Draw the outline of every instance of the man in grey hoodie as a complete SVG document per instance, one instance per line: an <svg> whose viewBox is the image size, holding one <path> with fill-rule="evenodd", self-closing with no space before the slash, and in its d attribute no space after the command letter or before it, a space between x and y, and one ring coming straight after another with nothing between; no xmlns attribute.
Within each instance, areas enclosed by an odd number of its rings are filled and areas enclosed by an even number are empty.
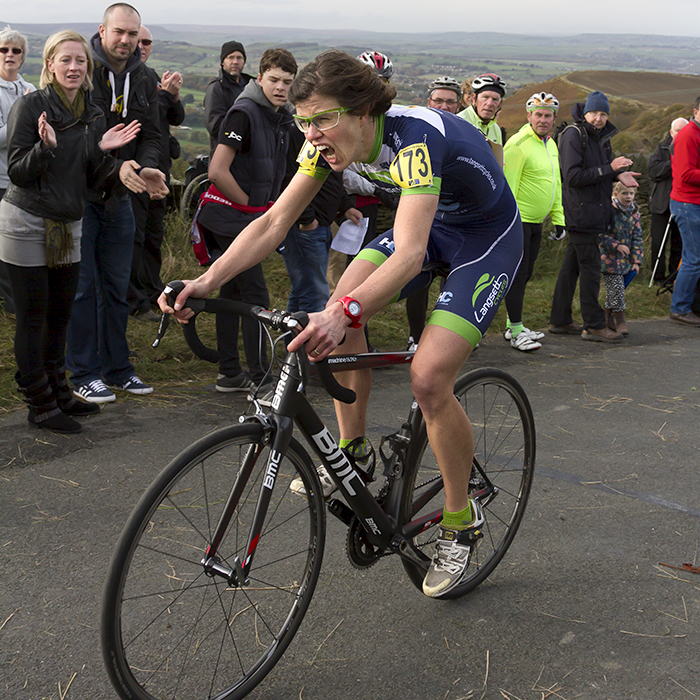
<svg viewBox="0 0 700 700"><path fill-rule="evenodd" d="M132 261L135 227L130 195L121 184L108 191L89 191L82 227L80 279L68 329L66 362L75 394L88 402L103 403L115 400L114 388L137 394L147 394L154 390L138 378L130 361L126 333L129 309L126 297ZM143 167L158 168L161 138L158 121L157 80L142 63L138 44L140 16L136 9L125 3L117 3L107 8L98 32L89 40L95 62L92 99L105 115L108 129L118 124L129 124L136 120L142 125L138 137L114 154L128 171L126 176L145 185L138 175ZM157 199L168 193L163 174L161 192L150 195Z"/></svg>
<svg viewBox="0 0 700 700"><path fill-rule="evenodd" d="M235 237L253 220L263 214L279 194L284 176L292 117L286 107L288 93L297 71L296 61L289 51L279 48L266 50L261 60L257 79L249 81L224 119L209 167L209 177L212 183L205 195L197 217L198 224L221 251L226 250ZM221 314L217 316L217 343L221 357L216 387L220 392L249 391L252 382L259 385L267 373L268 365L266 347L261 338L258 322L243 318L242 325L243 341L250 378L241 368L238 350L238 317ZM261 265L257 264L221 287L220 297L269 306L269 297Z"/></svg>

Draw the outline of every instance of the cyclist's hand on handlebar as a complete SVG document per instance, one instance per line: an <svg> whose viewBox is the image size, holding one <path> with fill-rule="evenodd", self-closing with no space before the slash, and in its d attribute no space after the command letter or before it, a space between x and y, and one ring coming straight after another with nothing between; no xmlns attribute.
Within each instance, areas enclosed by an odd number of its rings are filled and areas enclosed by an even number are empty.
<svg viewBox="0 0 700 700"><path fill-rule="evenodd" d="M304 346L310 360L315 361L322 360L340 344L348 328L348 320L341 305L334 303L323 311L309 314L309 324L288 344L288 349L293 352Z"/></svg>
<svg viewBox="0 0 700 700"><path fill-rule="evenodd" d="M177 297L173 306L171 307L164 291L158 298L158 303L159 307L163 313L173 314L180 323L186 324L191 317L194 316L194 312L188 308L183 308L183 305L190 296L196 298L206 298L209 293L208 287L200 281L201 278L197 280L182 280L184 288Z"/></svg>

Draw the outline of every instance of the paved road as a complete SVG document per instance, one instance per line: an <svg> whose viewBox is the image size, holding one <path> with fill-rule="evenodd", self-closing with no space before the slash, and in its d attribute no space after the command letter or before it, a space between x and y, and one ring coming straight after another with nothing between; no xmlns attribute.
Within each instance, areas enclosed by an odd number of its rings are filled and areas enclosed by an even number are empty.
<svg viewBox="0 0 700 700"><path fill-rule="evenodd" d="M660 320L631 323L632 338L619 347L582 342L579 338L548 336L541 351L531 355L514 352L499 336L487 336L469 366L498 366L517 376L531 398L538 429L537 475L524 523L506 559L488 582L467 598L452 602L429 601L409 583L398 560L390 557L364 572L353 570L344 555L344 530L338 521L329 520L328 546L316 597L300 631L282 662L250 697L271 700L416 700L584 698L689 699L700 697L700 576L659 565L700 564L700 430L700 333ZM141 399L121 400L105 409L81 435L64 437L27 429L23 412L0 420L0 697L10 700L37 699L101 700L115 698L103 670L98 641L99 603L105 568L118 533L139 494L168 460L199 436L232 420L245 406L240 397L218 395L208 386ZM405 369L377 371L370 421L373 436L394 430L406 412L409 396ZM331 402L314 390L328 413Z"/></svg>

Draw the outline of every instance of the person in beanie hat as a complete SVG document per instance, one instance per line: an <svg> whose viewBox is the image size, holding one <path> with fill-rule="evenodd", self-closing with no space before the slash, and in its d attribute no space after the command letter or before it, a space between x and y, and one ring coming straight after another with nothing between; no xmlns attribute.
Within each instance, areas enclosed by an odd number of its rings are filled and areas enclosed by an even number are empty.
<svg viewBox="0 0 700 700"><path fill-rule="evenodd" d="M600 91L594 91L588 95L584 108L584 115L590 112L603 112L609 115L610 113L610 107L609 102L605 94Z"/></svg>
<svg viewBox="0 0 700 700"><path fill-rule="evenodd" d="M640 174L623 170L634 163L623 155L613 159L610 139L619 131L608 121L610 106L607 98L600 90L590 93L585 103L576 103L570 113L576 122L562 132L558 143L562 180L562 200L568 236L568 244L555 287L550 316L549 332L563 334L580 334L582 339L603 342L620 342L623 338L622 334L607 327L605 313L598 300L600 284L600 260L599 237L605 234L612 219L612 190L614 181L618 180L628 187L639 186L634 177ZM572 302L578 280L583 326L574 323L572 315Z"/></svg>
<svg viewBox="0 0 700 700"><path fill-rule="evenodd" d="M204 100L205 118L205 124L210 137L210 146L212 155L216 147L220 128L226 114L253 76L242 72L247 59L245 48L239 41L231 40L222 45L220 53L220 67L217 77L211 80L207 86Z"/></svg>

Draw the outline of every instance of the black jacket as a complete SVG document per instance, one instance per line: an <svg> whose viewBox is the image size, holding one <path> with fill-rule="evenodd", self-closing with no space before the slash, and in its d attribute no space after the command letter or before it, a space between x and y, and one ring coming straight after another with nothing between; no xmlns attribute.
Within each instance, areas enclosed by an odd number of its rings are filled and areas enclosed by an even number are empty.
<svg viewBox="0 0 700 700"><path fill-rule="evenodd" d="M28 94L15 102L10 112L8 123L8 172L11 182L5 195L8 202L34 215L60 221L75 221L82 218L89 185L97 188L116 182L121 161L99 150L99 142L105 130L105 120L101 110L95 106L87 92L85 112L78 120L72 117L64 107L54 89L49 86L41 90ZM56 133L57 145L53 151L49 150L39 137L37 123L39 117L45 110L47 120Z"/></svg>
<svg viewBox="0 0 700 700"><path fill-rule="evenodd" d="M618 173L612 169L612 151L610 140L617 132L617 128L609 121L601 131L587 123L584 118L582 102L572 108L571 113L579 127L569 127L562 133L558 144L560 165L562 177L562 200L568 232L588 235L604 233L612 216L612 184ZM585 129L587 136L585 149L580 128Z"/></svg>
<svg viewBox="0 0 700 700"><path fill-rule="evenodd" d="M135 160L142 167L158 167L161 147L161 135L159 124L157 77L141 61L139 48L130 56L125 69L122 73L115 75L107 62L98 33L90 41L95 64L93 76L93 100L105 115L107 130L120 123L130 124L133 120L139 120L141 127L138 137L115 153L122 160ZM126 113L120 102L112 112L113 95L121 95L128 76L128 93L126 103ZM104 203L112 193L97 191L91 187L88 197L91 202ZM120 182L113 193L120 197L127 195L126 188ZM116 83L114 94L111 83L112 75Z"/></svg>
<svg viewBox="0 0 700 700"><path fill-rule="evenodd" d="M285 107L275 110L256 81L250 81L229 112L240 111L246 114L250 123L250 150L245 153L237 153L229 169L239 186L249 196L248 207L261 207L276 199L279 195L286 169L286 161L291 129L293 125L292 115ZM221 236L234 237L249 223L262 214L240 211L216 202L208 202L200 211L199 220L202 225Z"/></svg>
<svg viewBox="0 0 700 700"><path fill-rule="evenodd" d="M669 212L672 183L671 148L672 140L671 135L667 134L666 138L659 144L649 159L647 165L647 174L652 183L651 193L649 203L650 212L654 214L665 214Z"/></svg>
<svg viewBox="0 0 700 700"><path fill-rule="evenodd" d="M211 154L215 150L218 140L219 130L226 114L241 94L248 83L254 77L241 72L239 81L234 80L232 76L220 68L217 77L211 80L207 86L204 100L205 118L205 124L210 136L210 144Z"/></svg>
<svg viewBox="0 0 700 700"><path fill-rule="evenodd" d="M158 122L161 138L158 168L163 172L168 174L171 167L170 144L171 139L170 130L171 125L176 126L181 125L185 118L185 110L181 100L176 101L175 96L166 90L158 89L157 95L158 111ZM146 70L152 74L156 81L157 85L160 84L160 78L154 69L146 66Z"/></svg>

